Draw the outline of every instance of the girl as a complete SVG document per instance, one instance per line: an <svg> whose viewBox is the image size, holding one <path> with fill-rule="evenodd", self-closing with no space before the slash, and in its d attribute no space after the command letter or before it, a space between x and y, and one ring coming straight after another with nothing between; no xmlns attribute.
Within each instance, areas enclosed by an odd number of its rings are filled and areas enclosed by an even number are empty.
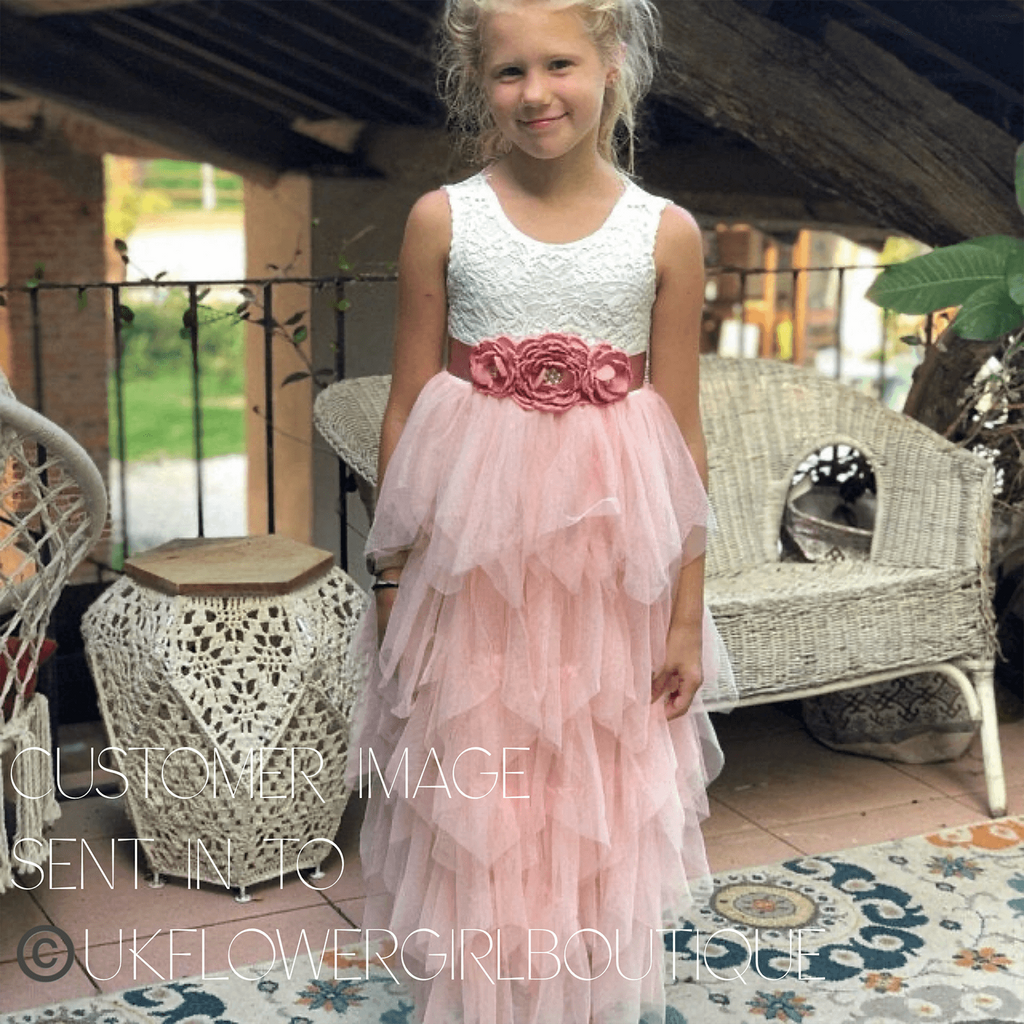
<svg viewBox="0 0 1024 1024"><path fill-rule="evenodd" d="M703 286L701 234L689 214L639 189L616 165L615 132L624 129L630 153L635 102L650 81L657 14L649 0L447 0L442 67L453 117L472 131L485 165L481 174L420 198L410 214L399 264L400 294L392 385L381 437L379 502L366 550L377 579L375 616L383 639L357 718L358 760L369 773L361 857L369 895L363 927L390 929L396 944L388 966L406 971L422 1021L476 1024L607 1024L664 1019L663 913L680 914L707 868L698 822L708 812L704 787L720 766L720 752L704 708L728 698L732 678L702 600L706 461L698 405L698 339Z"/></svg>

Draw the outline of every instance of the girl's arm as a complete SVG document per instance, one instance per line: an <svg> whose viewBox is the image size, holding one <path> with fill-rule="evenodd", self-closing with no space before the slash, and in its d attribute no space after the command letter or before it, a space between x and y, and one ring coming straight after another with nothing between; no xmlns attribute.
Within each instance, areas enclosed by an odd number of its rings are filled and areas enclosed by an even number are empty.
<svg viewBox="0 0 1024 1024"><path fill-rule="evenodd" d="M671 204L663 214L655 248L655 260L658 278L657 294L652 314L651 343L651 383L668 405L687 444L703 484L707 489L707 458L699 404L699 341L704 292L703 247L699 228L689 213ZM666 716L671 719L686 713L703 679L702 648L704 597L704 555L684 565L679 576L666 645L666 663L652 682L652 701L667 693Z"/></svg>
<svg viewBox="0 0 1024 1024"><path fill-rule="evenodd" d="M402 433L413 405L426 382L441 369L447 326L446 268L451 235L450 210L445 192L438 190L422 196L413 207L408 218L398 265L398 307L395 331L391 387L382 425L378 464L378 489L383 482L388 463ZM379 636L383 636L397 590L390 588L376 591ZM380 579L397 581L401 573L400 566L381 571Z"/></svg>
<svg viewBox="0 0 1024 1024"><path fill-rule="evenodd" d="M446 267L451 235L450 211L445 193L439 189L421 197L412 208L408 218L398 265L398 307L395 331L391 387L383 421L378 466L378 487L382 483L387 466L413 405L426 382L441 369L447 321Z"/></svg>

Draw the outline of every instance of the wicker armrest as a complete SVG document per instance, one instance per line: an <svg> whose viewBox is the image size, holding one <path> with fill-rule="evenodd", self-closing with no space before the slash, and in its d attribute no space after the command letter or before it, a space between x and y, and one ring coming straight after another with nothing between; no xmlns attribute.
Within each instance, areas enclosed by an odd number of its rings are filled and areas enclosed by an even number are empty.
<svg viewBox="0 0 1024 1024"><path fill-rule="evenodd" d="M942 566L971 567L988 572L992 496L994 487L994 469L989 461L953 445L923 425L895 413L885 417L886 429L875 461L878 490L878 510L871 558L890 564L937 567Z"/></svg>
<svg viewBox="0 0 1024 1024"><path fill-rule="evenodd" d="M372 488L376 486L380 432L391 380L389 374L341 380L331 385L318 395L314 408L314 420L316 427L342 460Z"/></svg>

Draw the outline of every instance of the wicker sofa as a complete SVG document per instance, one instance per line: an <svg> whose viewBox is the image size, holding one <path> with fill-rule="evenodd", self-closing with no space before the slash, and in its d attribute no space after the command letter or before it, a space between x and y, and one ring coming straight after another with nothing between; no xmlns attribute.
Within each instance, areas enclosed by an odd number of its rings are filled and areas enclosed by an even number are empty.
<svg viewBox="0 0 1024 1024"><path fill-rule="evenodd" d="M702 357L701 400L709 455L711 496L719 524L707 551L707 598L734 664L742 706L817 695L918 673L943 673L959 687L973 719L980 720L988 800L993 817L1005 814L1006 798L993 689L994 637L988 567L992 466L872 399L811 371L776 361L721 359L707 355ZM834 443L852 446L868 457L876 476L878 504L869 560L802 563L780 560L780 525L794 472L810 454ZM389 383L387 376L338 381L319 396L315 411L316 426L365 484L375 485L378 435Z"/></svg>

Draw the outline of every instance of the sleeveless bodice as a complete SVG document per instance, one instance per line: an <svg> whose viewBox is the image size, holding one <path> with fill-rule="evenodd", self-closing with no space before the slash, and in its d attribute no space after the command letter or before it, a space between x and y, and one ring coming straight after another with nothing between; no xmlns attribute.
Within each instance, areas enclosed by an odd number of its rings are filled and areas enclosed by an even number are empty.
<svg viewBox="0 0 1024 1024"><path fill-rule="evenodd" d="M586 237L569 243L545 243L525 235L511 223L482 172L460 183L446 186L452 216L452 235L447 274L449 335L469 345L502 335L517 340L555 331L576 335L590 344L606 342L630 355L647 352L656 283L653 246L666 200L649 194L630 181L602 226Z"/></svg>

